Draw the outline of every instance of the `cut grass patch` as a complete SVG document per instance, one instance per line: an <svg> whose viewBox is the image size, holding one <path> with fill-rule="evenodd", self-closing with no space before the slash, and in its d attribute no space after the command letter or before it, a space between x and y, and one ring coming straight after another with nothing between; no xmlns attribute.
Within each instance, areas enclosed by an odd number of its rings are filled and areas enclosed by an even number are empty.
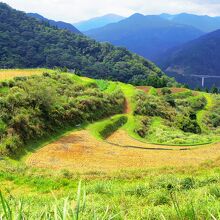
<svg viewBox="0 0 220 220"><path fill-rule="evenodd" d="M42 68L38 68L40 69L0 69L0 81L11 79L13 79L15 77L26 76L37 75L41 74L45 72L51 73L55 71L54 70Z"/></svg>

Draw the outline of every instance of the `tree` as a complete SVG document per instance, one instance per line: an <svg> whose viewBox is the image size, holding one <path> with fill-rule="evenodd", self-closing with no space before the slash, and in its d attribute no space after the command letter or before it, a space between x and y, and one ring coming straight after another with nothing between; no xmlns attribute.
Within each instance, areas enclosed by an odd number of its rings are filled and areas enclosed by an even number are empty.
<svg viewBox="0 0 220 220"><path fill-rule="evenodd" d="M210 92L214 94L218 94L219 90L215 85L211 88Z"/></svg>

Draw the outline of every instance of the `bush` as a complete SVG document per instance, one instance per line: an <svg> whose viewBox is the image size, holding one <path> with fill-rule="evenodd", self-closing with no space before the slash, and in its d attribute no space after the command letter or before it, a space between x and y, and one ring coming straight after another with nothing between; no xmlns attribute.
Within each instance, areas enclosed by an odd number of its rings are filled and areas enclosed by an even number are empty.
<svg viewBox="0 0 220 220"><path fill-rule="evenodd" d="M174 108L173 109L165 99L158 96L143 94L145 93L138 93L135 98L136 103L136 107L134 113L134 114L138 115L151 116L158 116L169 120L173 120L175 117L176 116L176 112Z"/></svg>
<svg viewBox="0 0 220 220"><path fill-rule="evenodd" d="M140 137L144 138L146 135L150 126L151 120L149 117L144 117L140 119L136 126L135 131Z"/></svg>
<svg viewBox="0 0 220 220"><path fill-rule="evenodd" d="M169 88L165 87L166 88L162 88L161 91L162 95L168 95L172 93L172 92Z"/></svg>
<svg viewBox="0 0 220 220"><path fill-rule="evenodd" d="M128 118L126 116L122 116L120 117L112 120L111 123L108 124L100 131L99 132L102 138L103 137L105 140L108 137L122 126L127 122Z"/></svg>
<svg viewBox="0 0 220 220"><path fill-rule="evenodd" d="M117 90L110 94L103 93L96 87L91 88L89 85L83 85L77 81L75 81L71 74L60 73L49 74L45 73L40 76L34 76L28 77L24 80L17 79L16 82L11 84L12 88L5 93L1 94L0 103L1 110L0 125L0 138L4 136L4 140L0 140L5 144L2 145L8 153L14 152L23 144L25 144L29 141L46 135L66 126L74 126L85 122L97 120L116 114L122 113L124 108L124 96L121 90ZM7 127L8 130L13 130L13 135L11 136L4 127ZM108 127L104 133L107 133L114 128ZM118 122L122 123L124 119ZM117 122L114 126L118 126Z"/></svg>

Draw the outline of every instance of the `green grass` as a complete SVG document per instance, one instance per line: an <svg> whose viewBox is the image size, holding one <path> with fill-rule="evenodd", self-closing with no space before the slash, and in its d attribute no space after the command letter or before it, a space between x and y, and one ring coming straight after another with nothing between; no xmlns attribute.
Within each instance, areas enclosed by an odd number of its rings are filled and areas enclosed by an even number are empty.
<svg viewBox="0 0 220 220"><path fill-rule="evenodd" d="M148 93L149 95L153 95L157 96L158 94L157 89L153 87L151 87Z"/></svg>
<svg viewBox="0 0 220 220"><path fill-rule="evenodd" d="M3 87L1 88L0 89L0 95L1 93L4 94L8 93L9 89L8 87Z"/></svg>
<svg viewBox="0 0 220 220"><path fill-rule="evenodd" d="M201 134L197 135L197 134L188 133L184 132L179 129L165 125L163 121L160 117L154 117L146 138L150 143L168 145L191 146L202 145L207 144L213 142L213 138L209 135L205 135Z"/></svg>
<svg viewBox="0 0 220 220"><path fill-rule="evenodd" d="M91 173L79 174L65 170L61 171L38 170L34 170L24 167L13 166L6 163L0 163L0 179L1 183L0 208L0 216L4 216L3 219L17 219L9 216L15 217L20 214L28 219L116 219L150 219L208 219L219 219L220 195L220 169L211 167L215 164L210 162L197 168L174 169L170 168L142 170L136 170L109 174L103 173Z"/></svg>
<svg viewBox="0 0 220 220"><path fill-rule="evenodd" d="M135 103L133 99L134 95L137 93L137 89L133 86L129 84L119 83L118 84L120 88L124 94L131 107L132 112L133 111L135 107Z"/></svg>
<svg viewBox="0 0 220 220"><path fill-rule="evenodd" d="M212 108L213 104L213 100L212 95L211 95L207 93L203 93L203 94L206 99L207 103L204 109L199 111L197 114L197 121L199 125L202 130L202 132L207 133L209 133L209 131L206 126L204 126L203 122L203 118L204 118L207 112L208 111Z"/></svg>
<svg viewBox="0 0 220 220"><path fill-rule="evenodd" d="M24 164L26 156L38 149L52 142L53 142L75 130L87 128L97 139L101 140L104 138L99 134L104 128L115 120L119 119L123 115L116 115L111 118L87 125L82 125L76 128L71 127L63 129L59 129L53 136L48 136L34 142L28 144L24 151L19 153L13 160L6 158L3 161L0 157L0 219L12 220L31 219L56 219L68 220L71 219L114 219L118 220L131 219L140 220L145 219L154 220L165 219L169 220L202 219L206 219L211 220L220 219L220 177L219 160L215 161L208 161L197 168L193 167L177 168L146 169L140 170L129 170L111 173L98 172L78 173L74 171L64 170L52 170L33 168L29 168ZM209 135L203 135L191 136L180 131L169 127L165 125L160 117L154 117L152 121L148 137L147 139L140 138L134 131L138 118L131 113L127 115L129 121L121 128L127 131L131 137L144 142L151 142L159 144L171 144L177 140L186 139L183 145L202 144L209 138L216 138ZM96 83L102 91L110 93L119 87L123 91L133 110L134 108L134 101L132 98L136 92L135 87L126 84L94 80L72 74L73 79L83 83ZM202 121L206 111L210 109L213 105L211 95L205 94L207 101L207 105L204 110L200 111L197 116L197 120ZM184 98L187 94L185 93L180 95ZM182 145L179 141L177 145Z"/></svg>
<svg viewBox="0 0 220 220"><path fill-rule="evenodd" d="M106 119L105 119L101 121L88 125L89 126L85 129L89 130L92 135L98 139L101 140L105 139L105 137L103 137L102 133L105 129L107 126L112 124L121 118L124 115L116 115L110 118Z"/></svg>

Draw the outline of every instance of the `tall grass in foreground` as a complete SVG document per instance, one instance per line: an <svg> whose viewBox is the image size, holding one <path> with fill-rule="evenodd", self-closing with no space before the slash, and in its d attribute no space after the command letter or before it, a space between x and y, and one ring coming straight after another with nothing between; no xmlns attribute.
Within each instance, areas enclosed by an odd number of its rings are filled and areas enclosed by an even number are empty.
<svg viewBox="0 0 220 220"><path fill-rule="evenodd" d="M105 220L116 219L131 219L125 217L127 216L119 212L120 213L112 213L111 209L107 206L106 208L102 209L102 213L101 211L94 207L87 208L86 197L86 192L84 188L83 190L80 181L78 188L75 201L71 201L68 197L61 202L57 200L54 195L54 202L52 206L46 206L41 208L43 209L38 210L37 214L33 215L32 211L34 208L34 204L28 205L28 206L21 201L18 201L14 199L7 200L0 191L0 220L26 220L30 219L53 220L66 220L97 219ZM167 213L163 210L159 215L153 216L149 213L149 217L142 218L138 216L134 219L159 219L166 220L171 219L186 220L208 219L215 220L220 219L220 209L217 217L212 214L212 213L207 210L207 215L204 219L196 210L192 202L185 204L181 205L175 193L170 188L170 197L172 202L171 206L173 210L172 215Z"/></svg>
<svg viewBox="0 0 220 220"><path fill-rule="evenodd" d="M18 201L11 199L13 200L9 202L0 191L0 220L18 220L33 219L52 220L50 219L57 220L66 220L73 219L71 220L90 219L103 219L101 220L109 219L113 219L117 216L109 213L109 208L107 207L105 211L101 215L96 213L96 209L90 209L89 213L85 211L86 207L86 193L85 188L83 191L81 185L81 181L78 186L76 201L71 201L67 196L61 204L54 196L54 204L51 208L50 206L42 207L42 210L39 210L37 216L33 216L31 209L34 208L34 204L27 207L22 201Z"/></svg>

